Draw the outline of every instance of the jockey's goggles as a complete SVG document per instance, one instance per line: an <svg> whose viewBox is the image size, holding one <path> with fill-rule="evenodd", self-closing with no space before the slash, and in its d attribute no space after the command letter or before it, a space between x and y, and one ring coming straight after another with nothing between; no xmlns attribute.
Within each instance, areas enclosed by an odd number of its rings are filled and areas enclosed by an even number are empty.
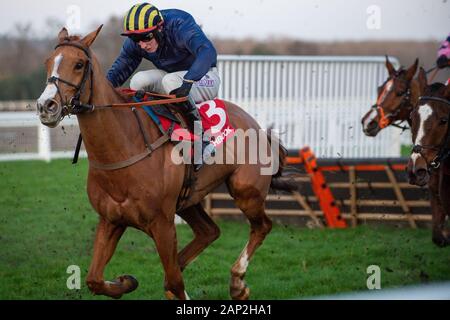
<svg viewBox="0 0 450 320"><path fill-rule="evenodd" d="M155 38L155 34L152 32L144 34L131 34L127 36L133 41L137 43L141 42L148 42L154 39Z"/></svg>

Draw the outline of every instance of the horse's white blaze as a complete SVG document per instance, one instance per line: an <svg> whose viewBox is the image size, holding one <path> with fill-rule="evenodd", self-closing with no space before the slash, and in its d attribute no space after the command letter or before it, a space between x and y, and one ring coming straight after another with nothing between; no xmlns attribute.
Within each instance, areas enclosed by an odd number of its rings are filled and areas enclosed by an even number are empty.
<svg viewBox="0 0 450 320"><path fill-rule="evenodd" d="M191 300L186 291L184 292L185 294L186 300Z"/></svg>
<svg viewBox="0 0 450 320"><path fill-rule="evenodd" d="M413 153L411 156L411 158L413 165L413 169L415 170L416 163L420 156L421 155L417 153Z"/></svg>
<svg viewBox="0 0 450 320"><path fill-rule="evenodd" d="M389 93L391 92L393 88L394 80L389 80L386 84L383 91L377 104L380 105L384 102Z"/></svg>
<svg viewBox="0 0 450 320"><path fill-rule="evenodd" d="M422 145L422 141L425 135L425 123L429 118L432 115L433 111L431 107L427 104L426 104L419 107L419 112L418 110L420 120L418 132L416 138L414 142L414 145ZM410 156L415 167L417 159L421 156L419 153L414 153Z"/></svg>
<svg viewBox="0 0 450 320"><path fill-rule="evenodd" d="M57 88L55 84L51 83L49 83L41 95L38 99L37 101L39 105L44 105L46 101L53 99L56 96L57 92ZM53 69L51 75L53 77L59 77L58 70L58 69L63 58L63 54L59 54L59 55L55 57L54 62Z"/></svg>
<svg viewBox="0 0 450 320"><path fill-rule="evenodd" d="M372 109L369 113L368 117L364 120L364 124L363 125L364 129L367 129L370 122L374 120L375 119L377 115L377 111L374 109Z"/></svg>

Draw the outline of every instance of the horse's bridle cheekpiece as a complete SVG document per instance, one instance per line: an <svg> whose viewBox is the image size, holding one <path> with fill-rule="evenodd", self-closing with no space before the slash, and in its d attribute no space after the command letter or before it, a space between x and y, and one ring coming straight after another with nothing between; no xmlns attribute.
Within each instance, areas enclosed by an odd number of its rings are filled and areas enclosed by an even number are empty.
<svg viewBox="0 0 450 320"><path fill-rule="evenodd" d="M390 125L402 129L403 131L409 129L409 127L399 125L403 122L402 120L399 124L392 122L396 120L390 120L395 118L402 110L404 105L410 103L411 97L411 91L410 84L408 84L406 89L402 96L402 99L396 111L386 116L384 110L380 105L379 101L374 105L372 106L376 111L379 117L378 126L383 129ZM401 71L394 73L394 76L390 77L380 86L384 88L389 81L393 80L400 75Z"/></svg>
<svg viewBox="0 0 450 320"><path fill-rule="evenodd" d="M447 120L448 125L446 135L443 140L441 144L437 145L414 145L412 152L420 155L425 158L422 153L423 150L428 150L437 151L438 153L434 160L427 164L430 168L436 170L440 168L442 162L446 160L450 155L450 146L449 148L450 140L450 111ZM433 101L443 103L450 106L450 101L443 98L436 97L430 96L423 96L419 98L419 102L426 101Z"/></svg>
<svg viewBox="0 0 450 320"><path fill-rule="evenodd" d="M50 77L47 82L55 85L57 89L58 94L60 98L63 111L61 115L62 118L67 115L72 114L78 114L86 112L94 111L94 106L90 105L91 101L93 84L92 67L91 56L89 50L85 48L81 45L76 43L68 42L64 42L59 44L55 47L55 50L60 47L67 46L71 46L83 51L89 60L84 68L83 76L81 82L77 85L72 83L68 81L55 76ZM58 85L58 81L76 89L76 93L71 97L69 101L65 101L61 93L60 89ZM90 93L89 98L87 104L82 104L80 100L82 94L85 88L87 80L90 75Z"/></svg>

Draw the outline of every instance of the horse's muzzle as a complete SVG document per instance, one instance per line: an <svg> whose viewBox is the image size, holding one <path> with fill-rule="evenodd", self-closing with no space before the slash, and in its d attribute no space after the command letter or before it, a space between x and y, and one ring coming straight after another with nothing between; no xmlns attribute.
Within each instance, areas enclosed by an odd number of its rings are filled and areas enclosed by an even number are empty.
<svg viewBox="0 0 450 320"><path fill-rule="evenodd" d="M427 185L429 183L430 179L430 174L427 168L425 167L415 165L411 159L408 164L408 166L407 170L409 183L412 185L417 185L415 186L423 187Z"/></svg>
<svg viewBox="0 0 450 320"><path fill-rule="evenodd" d="M59 123L61 119L62 109L62 107L60 103L54 99L51 99L46 101L43 105L39 103L37 103L37 109L41 123L46 126L53 128L57 126Z"/></svg>

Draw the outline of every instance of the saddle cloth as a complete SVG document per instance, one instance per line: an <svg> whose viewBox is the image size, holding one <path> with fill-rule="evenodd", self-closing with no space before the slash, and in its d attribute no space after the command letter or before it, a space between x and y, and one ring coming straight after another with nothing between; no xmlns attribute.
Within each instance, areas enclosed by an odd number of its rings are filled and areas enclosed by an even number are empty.
<svg viewBox="0 0 450 320"><path fill-rule="evenodd" d="M230 123L225 102L219 99L214 99L197 105L198 110L201 117L203 130L215 147L219 146L226 142L229 138L234 136L235 130ZM157 106L144 107L144 109L151 118L161 127L167 132L172 125L174 125L171 137L171 141L193 141L200 138L182 127L178 119L170 110L167 105L163 104ZM176 109L178 105L174 104L171 108ZM132 90L127 90L128 94ZM148 99L147 95L144 100Z"/></svg>

